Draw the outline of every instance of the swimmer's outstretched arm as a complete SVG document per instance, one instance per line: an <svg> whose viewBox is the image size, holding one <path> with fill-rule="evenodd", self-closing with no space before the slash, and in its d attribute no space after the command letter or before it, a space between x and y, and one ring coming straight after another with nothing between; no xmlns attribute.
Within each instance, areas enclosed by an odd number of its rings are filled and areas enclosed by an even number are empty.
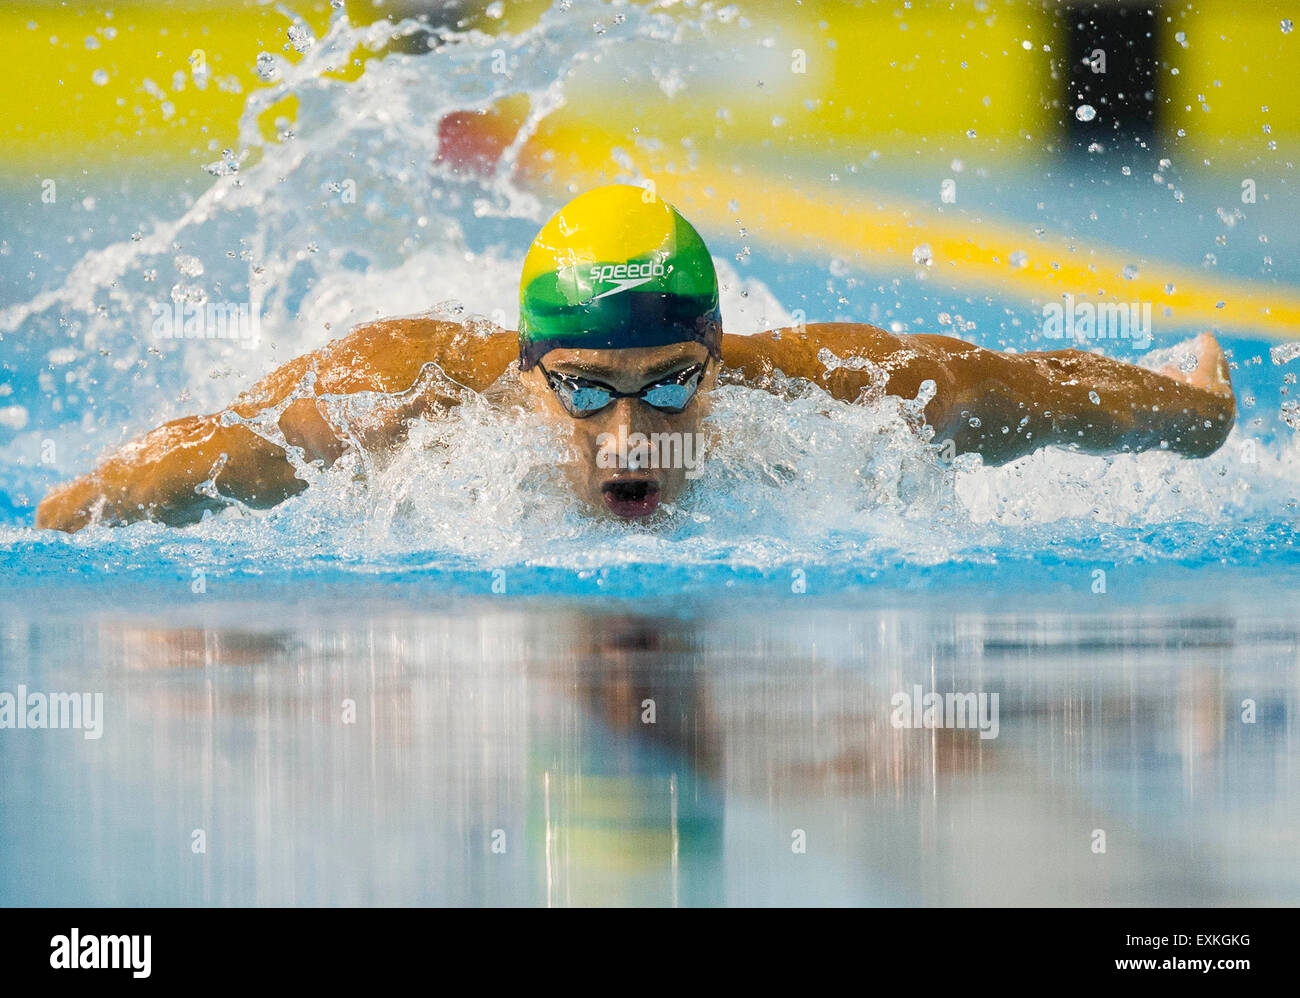
<svg viewBox="0 0 1300 998"><path fill-rule="evenodd" d="M1224 356L1212 336L1200 336L1192 346L1200 363L1189 375L1172 368L1160 373L1087 352L1072 349L1014 354L986 350L954 338L935 335L894 335L869 325L827 322L751 336L724 336L723 359L728 367L739 369L747 380L758 381L775 369L822 385L836 398L854 402L872 382L872 372L834 365L829 374L818 353L828 349L841 362L851 357L867 358L884 372L886 393L914 399L924 381L934 381L937 393L925 408L926 422L935 429L934 442L952 440L957 452L978 452L988 464L1004 463L1050 444L1096 454L1164 448L1191 457L1206 457L1222 445L1234 423L1236 409Z"/></svg>
<svg viewBox="0 0 1300 998"><path fill-rule="evenodd" d="M282 448L241 425L223 425L221 414L182 418L163 425L119 449L91 473L55 489L36 508L36 526L73 532L93 521L111 525L151 518L173 526L198 521L205 510L221 508L222 501L196 493L196 487L214 478L218 493L258 509L272 506L305 488ZM407 394L373 412L366 425L350 425L351 435L370 447L399 439L410 420L441 404L453 404L440 374L425 365L434 361L449 380L479 392L489 386L518 354L515 333L497 330L478 335L462 324L426 318L387 319L360 327L346 336L280 367L232 403L227 410L247 419L282 403L300 386L309 370L316 373L316 396L374 392ZM305 396L287 404L277 423L288 445L302 448L306 460L331 464L347 449L348 435L330 419L327 402Z"/></svg>

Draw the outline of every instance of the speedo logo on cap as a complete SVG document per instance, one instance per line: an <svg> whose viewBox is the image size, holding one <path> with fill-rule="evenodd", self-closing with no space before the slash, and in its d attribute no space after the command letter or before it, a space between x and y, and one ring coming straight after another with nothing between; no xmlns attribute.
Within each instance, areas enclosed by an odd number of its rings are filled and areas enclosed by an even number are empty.
<svg viewBox="0 0 1300 998"><path fill-rule="evenodd" d="M663 263L658 261L647 261L642 263L598 264L592 266L589 275L592 284L599 284L612 282L615 286L594 296L593 300L616 294L644 284L656 277L662 277L666 271Z"/></svg>

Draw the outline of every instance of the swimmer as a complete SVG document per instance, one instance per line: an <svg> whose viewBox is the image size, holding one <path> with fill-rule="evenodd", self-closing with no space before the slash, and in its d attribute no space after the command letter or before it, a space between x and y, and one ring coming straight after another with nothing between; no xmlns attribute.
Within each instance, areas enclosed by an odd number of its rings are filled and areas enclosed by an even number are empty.
<svg viewBox="0 0 1300 998"><path fill-rule="evenodd" d="M695 435L709 410L709 396L725 370L728 381L770 388L781 374L814 382L836 399L852 404L883 394L914 400L929 381L934 391L922 410L935 442L950 441L952 453L978 453L988 465L1004 463L1050 445L1096 454L1164 449L1190 457L1207 457L1223 444L1235 420L1235 402L1223 353L1213 336L1200 335L1186 347L1186 360L1154 371L1075 349L1008 354L936 334L892 334L864 323L815 323L748 336L723 333L714 265L699 234L673 207L636 187L610 184L579 195L545 224L527 253L521 276L518 333L426 317L378 320L282 366L216 414L175 419L124 446L87 475L54 489L37 507L36 526L66 531L149 519L172 525L191 523L232 499L253 508L268 508L305 489L284 447L300 449L302 460L328 467L353 446L380 453L399 444L412 422L455 406L460 389L489 394L516 363L523 399L571 434L574 459L565 469L573 490L591 509L630 520L648 517L690 485L686 469L609 452L634 434ZM362 420L341 417L338 398L382 392L385 401ZM272 442L238 422L275 410L282 442Z"/></svg>

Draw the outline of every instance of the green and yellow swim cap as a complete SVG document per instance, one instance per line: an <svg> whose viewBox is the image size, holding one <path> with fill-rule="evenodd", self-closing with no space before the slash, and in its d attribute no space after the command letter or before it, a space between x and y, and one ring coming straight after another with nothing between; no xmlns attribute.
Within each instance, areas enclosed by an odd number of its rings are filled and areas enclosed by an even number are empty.
<svg viewBox="0 0 1300 998"><path fill-rule="evenodd" d="M554 348L615 349L695 341L704 344L716 358L720 355L721 329L716 272L700 235L672 206L636 186L609 185L590 190L569 202L539 231L525 259L521 276L519 334L521 370L530 370L545 353Z"/></svg>

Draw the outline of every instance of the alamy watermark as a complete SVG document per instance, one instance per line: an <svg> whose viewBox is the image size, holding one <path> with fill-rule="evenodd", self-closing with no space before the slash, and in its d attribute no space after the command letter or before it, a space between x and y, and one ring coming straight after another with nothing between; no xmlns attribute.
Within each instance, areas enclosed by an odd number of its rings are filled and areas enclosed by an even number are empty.
<svg viewBox="0 0 1300 998"><path fill-rule="evenodd" d="M1043 307L1043 335L1049 339L1088 340L1129 339L1138 349L1146 349L1152 343L1152 329L1151 322L1152 306L1150 302L1078 302L1072 294L1065 293L1062 302L1051 302Z"/></svg>
<svg viewBox="0 0 1300 998"><path fill-rule="evenodd" d="M890 721L893 727L900 729L933 729L937 728L960 729L978 729L981 739L992 739L997 737L999 730L999 693L951 692L945 694L925 692L918 683L909 691L899 691L892 696Z"/></svg>
<svg viewBox="0 0 1300 998"><path fill-rule="evenodd" d="M145 979L151 976L151 935L130 934L104 935L90 933L84 934L74 926L66 935L61 934L53 936L50 941L50 967L54 969L112 969L130 970L135 979Z"/></svg>
<svg viewBox="0 0 1300 998"><path fill-rule="evenodd" d="M705 452L705 438L703 434L671 432L645 434L640 432L629 433L626 424L619 426L618 433L602 432L597 438L597 466L603 469L635 470L683 468L687 479L693 479L701 475Z"/></svg>
<svg viewBox="0 0 1300 998"><path fill-rule="evenodd" d="M150 302L150 308L153 318L151 330L154 339L211 339L236 341L243 347L251 349L260 341L260 315L250 302L207 302L201 305L180 301L168 302Z"/></svg>
<svg viewBox="0 0 1300 998"><path fill-rule="evenodd" d="M103 693L29 692L25 685L19 684L16 692L0 691L0 729L29 730L61 729L82 730L84 739L98 740L103 735Z"/></svg>

